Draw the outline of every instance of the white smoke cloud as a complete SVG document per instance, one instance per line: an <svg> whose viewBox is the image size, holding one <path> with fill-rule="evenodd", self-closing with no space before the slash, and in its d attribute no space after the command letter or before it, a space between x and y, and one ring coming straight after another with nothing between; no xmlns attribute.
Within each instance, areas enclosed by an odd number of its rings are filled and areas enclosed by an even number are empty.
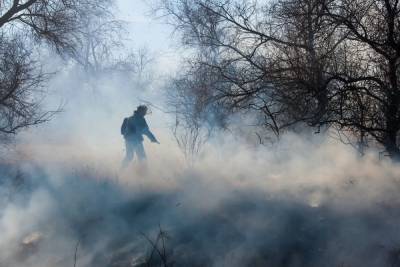
<svg viewBox="0 0 400 267"><path fill-rule="evenodd" d="M350 147L325 137L307 138L289 133L276 145L268 147L255 147L235 137L222 134L207 144L198 160L192 165L186 164L168 131L162 128L153 130L163 142L158 146L145 142L149 158L145 164L134 163L124 171L119 168L123 155L122 144L94 135L95 141L82 143L77 136L65 143L35 145L36 135L31 144L24 143L20 150L26 160L19 165L29 185L6 204L1 214L0 227L3 234L0 240L1 260L7 266L72 266L76 244L80 240L77 257L79 266L134 266L131 262L142 263L152 248L141 233L155 240L159 225L171 236L167 241L168 256L178 266L324 266L328 262L333 266L389 266L397 264L396 251L400 238L398 234L398 200L400 167L386 160L380 160L374 151L362 158ZM90 133L78 132L82 139L92 137ZM148 118L150 125L157 116L153 115ZM101 112L95 120L105 119ZM110 128L118 138L118 131ZM109 121L109 125L118 123Z"/></svg>

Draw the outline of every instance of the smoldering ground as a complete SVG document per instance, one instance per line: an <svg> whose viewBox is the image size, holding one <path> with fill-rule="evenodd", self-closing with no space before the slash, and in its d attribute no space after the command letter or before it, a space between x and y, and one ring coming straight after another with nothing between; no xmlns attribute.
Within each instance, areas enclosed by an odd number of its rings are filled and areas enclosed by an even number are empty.
<svg viewBox="0 0 400 267"><path fill-rule="evenodd" d="M14 158L19 164L5 163L2 167L2 202L0 226L2 234L0 241L1 266L159 266L164 264L174 266L399 266L400 246L399 222L400 216L398 195L400 188L400 166L380 159L373 153L361 158L350 148L330 139L308 140L290 133L275 147L254 148L233 137L215 140L208 145L199 160L192 165L186 165L175 147L165 138L165 144L154 148L147 144L149 157L147 164L134 164L124 171L118 169L122 157L120 149L97 150L94 154L88 145L77 144L73 147L54 146L43 154L42 147L24 146Z"/></svg>

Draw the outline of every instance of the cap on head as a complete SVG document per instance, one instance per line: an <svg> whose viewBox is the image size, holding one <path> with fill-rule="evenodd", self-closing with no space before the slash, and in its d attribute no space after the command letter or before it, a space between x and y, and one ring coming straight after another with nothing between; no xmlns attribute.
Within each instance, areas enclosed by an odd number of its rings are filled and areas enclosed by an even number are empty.
<svg viewBox="0 0 400 267"><path fill-rule="evenodd" d="M139 105L136 110L136 112L142 115L146 115L148 109L146 105Z"/></svg>

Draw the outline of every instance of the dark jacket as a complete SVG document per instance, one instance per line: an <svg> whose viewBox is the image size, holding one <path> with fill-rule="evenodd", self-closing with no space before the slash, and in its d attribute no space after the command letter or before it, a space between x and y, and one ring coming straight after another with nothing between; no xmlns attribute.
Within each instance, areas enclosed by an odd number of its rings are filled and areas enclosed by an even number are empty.
<svg viewBox="0 0 400 267"><path fill-rule="evenodd" d="M124 119L123 123L121 127L121 133L124 137L126 139L133 142L142 142L143 140L143 135L145 135L151 140L149 141L155 142L157 141L155 137L151 132L144 117L140 115L139 115L135 112L133 116Z"/></svg>

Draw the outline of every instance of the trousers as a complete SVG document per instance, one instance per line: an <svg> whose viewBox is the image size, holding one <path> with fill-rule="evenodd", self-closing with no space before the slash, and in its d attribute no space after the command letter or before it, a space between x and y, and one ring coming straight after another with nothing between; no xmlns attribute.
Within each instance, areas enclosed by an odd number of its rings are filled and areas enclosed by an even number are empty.
<svg viewBox="0 0 400 267"><path fill-rule="evenodd" d="M141 161L145 160L146 158L145 150L144 149L143 142L139 141L134 141L125 139L126 153L126 155L124 159L123 164L125 167L131 161L133 160L134 156L135 153L136 155L140 162Z"/></svg>

